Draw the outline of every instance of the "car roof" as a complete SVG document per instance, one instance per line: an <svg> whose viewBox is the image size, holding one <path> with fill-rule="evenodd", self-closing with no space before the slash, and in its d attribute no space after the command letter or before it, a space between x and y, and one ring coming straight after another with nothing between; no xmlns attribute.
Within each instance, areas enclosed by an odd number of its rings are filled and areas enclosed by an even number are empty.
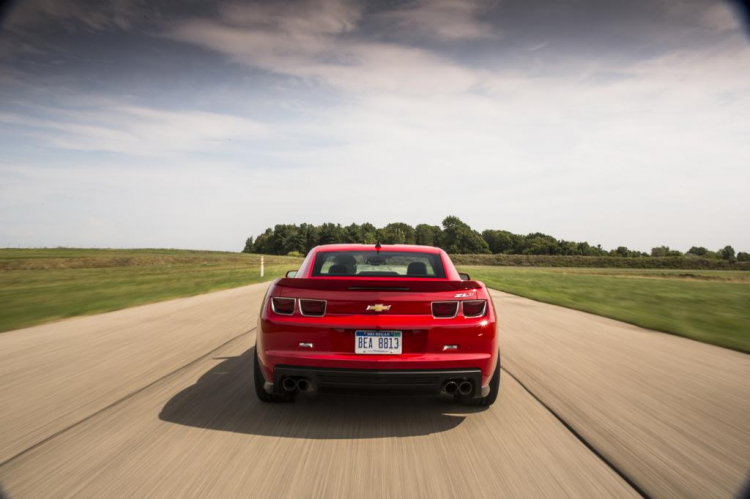
<svg viewBox="0 0 750 499"><path fill-rule="evenodd" d="M411 252L428 253L437 254L441 252L441 249L436 247L419 245L395 244L382 244L379 251L388 251ZM328 244L315 247L316 252L325 251L376 251L376 248L374 244Z"/></svg>

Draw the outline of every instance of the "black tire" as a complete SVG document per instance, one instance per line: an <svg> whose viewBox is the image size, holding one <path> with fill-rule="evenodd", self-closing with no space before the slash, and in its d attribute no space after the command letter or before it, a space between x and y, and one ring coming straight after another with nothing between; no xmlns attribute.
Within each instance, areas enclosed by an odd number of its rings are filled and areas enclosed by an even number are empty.
<svg viewBox="0 0 750 499"><path fill-rule="evenodd" d="M478 398L471 398L459 399L462 403L469 406L488 407L492 405L496 400L498 396L500 384L500 373L501 369L500 352L498 352L498 360L495 371L489 383L490 391L486 397Z"/></svg>
<svg viewBox="0 0 750 499"><path fill-rule="evenodd" d="M254 384L255 392L259 400L265 403L276 403L291 402L293 399L289 396L283 396L267 393L264 388L264 378L260 370L260 365L256 349L254 356L254 367L253 371L254 377Z"/></svg>

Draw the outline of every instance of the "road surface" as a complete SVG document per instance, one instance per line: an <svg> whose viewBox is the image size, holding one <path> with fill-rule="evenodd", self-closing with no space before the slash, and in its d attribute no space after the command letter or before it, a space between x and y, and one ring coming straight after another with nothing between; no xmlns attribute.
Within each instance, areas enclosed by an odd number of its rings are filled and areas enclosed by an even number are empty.
<svg viewBox="0 0 750 499"><path fill-rule="evenodd" d="M319 396L284 405L261 405L252 392L252 360L258 311L267 283L0 334L0 485L9 497L593 497L731 497L739 493L747 480L750 454L750 356L493 291L500 322L504 372L498 402L489 409L460 407L445 399Z"/></svg>

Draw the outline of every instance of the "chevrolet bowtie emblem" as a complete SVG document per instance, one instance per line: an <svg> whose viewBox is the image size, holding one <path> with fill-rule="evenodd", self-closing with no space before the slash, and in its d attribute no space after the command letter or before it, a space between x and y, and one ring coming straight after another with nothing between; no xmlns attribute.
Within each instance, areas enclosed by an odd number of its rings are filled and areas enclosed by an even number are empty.
<svg viewBox="0 0 750 499"><path fill-rule="evenodd" d="M368 305L366 310L369 311L381 312L390 310L391 306L392 305L376 304L374 305Z"/></svg>

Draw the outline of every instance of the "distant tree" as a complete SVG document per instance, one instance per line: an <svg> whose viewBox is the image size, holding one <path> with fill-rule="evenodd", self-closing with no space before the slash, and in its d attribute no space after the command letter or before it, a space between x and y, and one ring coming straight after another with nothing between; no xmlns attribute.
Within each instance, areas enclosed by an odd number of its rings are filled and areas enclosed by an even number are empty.
<svg viewBox="0 0 750 499"><path fill-rule="evenodd" d="M557 243L559 244L560 254L565 255L580 255L576 242L570 241L561 240Z"/></svg>
<svg viewBox="0 0 750 499"><path fill-rule="evenodd" d="M319 244L319 228L314 225L304 223L300 225L298 230L305 242L304 253L307 254L311 249Z"/></svg>
<svg viewBox="0 0 750 499"><path fill-rule="evenodd" d="M580 255L587 256L601 256L605 254L604 250L602 249L600 245L595 246L591 246L588 242L581 242L576 244Z"/></svg>
<svg viewBox="0 0 750 499"><path fill-rule="evenodd" d="M539 255L551 255L560 254L558 242L554 237L539 233L533 233L526 236L525 247L522 254Z"/></svg>
<svg viewBox="0 0 750 499"><path fill-rule="evenodd" d="M419 245L432 246L439 246L439 241L442 230L439 226L433 226L426 224L418 224L415 229L415 243Z"/></svg>
<svg viewBox="0 0 750 499"><path fill-rule="evenodd" d="M661 246L659 247L652 248L651 253L651 257L659 257L678 256L682 256L682 252L678 250L673 250L666 246Z"/></svg>
<svg viewBox="0 0 750 499"><path fill-rule="evenodd" d="M510 232L499 230L486 230L482 232L482 237L488 245L488 246L492 254L498 254L512 252L514 243L513 236Z"/></svg>
<svg viewBox="0 0 750 499"><path fill-rule="evenodd" d="M446 236L441 226L433 226L433 238L434 238L433 242L434 246L440 248L445 249L446 243Z"/></svg>
<svg viewBox="0 0 750 499"><path fill-rule="evenodd" d="M743 262L745 262L750 261L750 253L744 252L738 252L737 255L737 260Z"/></svg>
<svg viewBox="0 0 750 499"><path fill-rule="evenodd" d="M276 254L273 249L273 243L272 239L274 231L272 228L267 228L265 232L257 237L254 246L254 252L264 254Z"/></svg>
<svg viewBox="0 0 750 499"><path fill-rule="evenodd" d="M616 249L611 251L610 253L612 256L627 257L631 257L633 256L633 252L628 249L628 248L624 246L620 246Z"/></svg>
<svg viewBox="0 0 750 499"><path fill-rule="evenodd" d="M314 247L321 244L352 243L374 244L379 241L385 244L418 244L439 247L451 253L488 253L501 254L605 256L637 258L648 257L647 253L629 249L623 245L607 252L599 245L594 246L584 241L580 242L560 240L544 233L533 233L521 235L502 230L486 230L480 234L454 215L443 219L442 227L423 224L413 227L405 223L391 223L380 229L369 223L359 225L353 223L345 227L332 223L325 223L319 226L304 223L298 226L291 224L278 224L257 236L247 238L243 252L285 255L290 254L306 254ZM716 252L693 246L686 254L706 258L731 260L747 257L747 253L736 254L730 245ZM655 257L682 256L681 252L665 246L659 246L652 249L650 255Z"/></svg>
<svg viewBox="0 0 750 499"><path fill-rule="evenodd" d="M378 242L378 231L376 227L372 224L368 223L363 223L360 227L361 238L363 244L374 244Z"/></svg>
<svg viewBox="0 0 750 499"><path fill-rule="evenodd" d="M708 251L705 247L698 247L692 246L687 252L687 254L702 257L707 256L705 255L709 252Z"/></svg>
<svg viewBox="0 0 750 499"><path fill-rule="evenodd" d="M245 253L253 253L254 251L254 240L252 236L246 239L245 245L243 251Z"/></svg>
<svg viewBox="0 0 750 499"><path fill-rule="evenodd" d="M298 227L293 226L293 229L288 234L286 238L283 242L283 248L284 254L296 253L301 255L306 253L306 239L304 234L300 231Z"/></svg>
<svg viewBox="0 0 750 499"><path fill-rule="evenodd" d="M485 254L490 252L489 246L479 233L463 222L458 218L454 216L449 216L443 222L444 239L443 248L450 253Z"/></svg>
<svg viewBox="0 0 750 499"><path fill-rule="evenodd" d="M334 244L343 242L345 238L345 233L343 229L340 224L324 223L320 228L320 235L319 244Z"/></svg>
<svg viewBox="0 0 750 499"><path fill-rule="evenodd" d="M353 223L346 227L344 233L346 238L341 242L356 244L361 244L363 241L361 229L359 225Z"/></svg>
<svg viewBox="0 0 750 499"><path fill-rule="evenodd" d="M728 245L718 251L719 256L723 259L726 260L731 261L735 259L735 251L732 246Z"/></svg>
<svg viewBox="0 0 750 499"><path fill-rule="evenodd" d="M296 226L284 224L277 224L269 235L266 241L264 242L268 249L265 253L280 255L284 255L289 251L287 248L287 240L294 235L297 230Z"/></svg>
<svg viewBox="0 0 750 499"><path fill-rule="evenodd" d="M384 240L380 242L387 244L415 244L415 229L409 225L404 223L392 223L385 226L383 229Z"/></svg>

